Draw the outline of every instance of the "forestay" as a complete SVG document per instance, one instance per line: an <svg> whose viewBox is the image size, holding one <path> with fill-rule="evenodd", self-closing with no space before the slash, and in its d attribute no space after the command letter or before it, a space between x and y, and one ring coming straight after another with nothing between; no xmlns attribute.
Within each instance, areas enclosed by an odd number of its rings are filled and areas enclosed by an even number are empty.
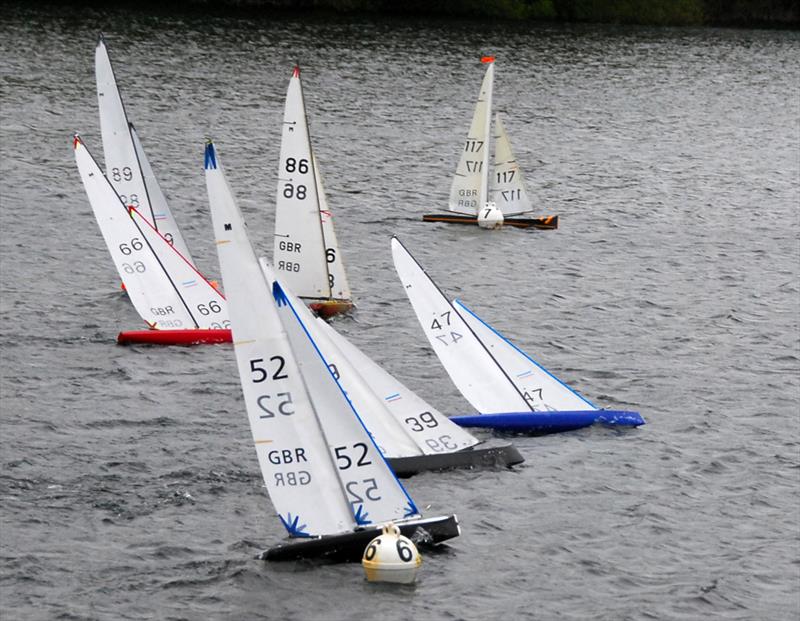
<svg viewBox="0 0 800 621"><path fill-rule="evenodd" d="M284 525L292 536L301 537L341 533L361 525L416 516L418 511L386 465L278 284L271 292L247 236L244 222L222 172L213 144L206 146L205 164L207 185L222 275L230 303L234 344L247 411L263 477L271 499Z"/></svg>
<svg viewBox="0 0 800 621"><path fill-rule="evenodd" d="M295 67L288 87L285 106L279 164L274 237L274 265L278 276L297 296L313 298L331 298L331 289L326 258L318 195L305 109L299 74L299 68Z"/></svg>
<svg viewBox="0 0 800 621"><path fill-rule="evenodd" d="M474 313L460 301L455 299L453 306L496 360L506 371L510 379L530 405L533 411L545 411L594 410L598 408L585 399L559 380Z"/></svg>
<svg viewBox="0 0 800 621"><path fill-rule="evenodd" d="M413 441L424 454L437 454L465 449L478 444L479 440L457 425L390 374L322 319L317 317L316 322L335 344L367 384L382 400L391 416L399 423L403 425Z"/></svg>
<svg viewBox="0 0 800 621"><path fill-rule="evenodd" d="M123 203L139 210L176 249L189 261L193 262L187 246L182 237L139 141L138 136L129 121L116 82L109 55L102 35L98 41L95 57L96 79L101 131L106 167L106 174Z"/></svg>
<svg viewBox="0 0 800 621"><path fill-rule="evenodd" d="M524 184L521 170L512 152L510 142L499 114L495 118L495 140L494 173L490 181L490 200L503 212L504 216L517 215L531 210L530 202Z"/></svg>
<svg viewBox="0 0 800 621"><path fill-rule="evenodd" d="M130 215L136 223L146 242L156 255L164 273L192 315L197 327L204 329L229 329L230 325L226 299L211 283L156 230L154 226L135 209L130 208Z"/></svg>
<svg viewBox="0 0 800 621"><path fill-rule="evenodd" d="M364 379L356 368L329 336L334 331L331 327L329 331L324 330L323 325L327 326L323 319L318 322L309 309L303 304L286 288L282 287L284 294L311 338L314 342L327 363L332 374L339 383L366 426L382 454L388 457L407 457L421 453ZM261 258L259 262L268 284L275 282L275 274L265 259Z"/></svg>
<svg viewBox="0 0 800 621"><path fill-rule="evenodd" d="M397 238L392 238L392 251L395 267L424 332L452 381L468 401L481 413L490 413L532 411L530 407L506 374L444 295Z"/></svg>
<svg viewBox="0 0 800 621"><path fill-rule="evenodd" d="M449 209L458 213L475 214L486 203L488 190L487 186L490 139L490 132L494 63L490 60L483 80L466 141L452 182L449 201Z"/></svg>
<svg viewBox="0 0 800 621"><path fill-rule="evenodd" d="M342 256L339 248L334 226L334 220L333 215L328 205L316 156L312 154L312 160L317 188L317 193L319 204L319 215L322 227L325 259L327 265L329 284L331 288L331 297L340 300L350 300L352 296L345 270Z"/></svg>
<svg viewBox="0 0 800 621"><path fill-rule="evenodd" d="M279 314L287 333L318 419L336 462L337 471L355 517L356 525L361 526L418 516L418 511L377 448L358 412L345 394L316 344L304 327L294 306L283 293L280 283L276 281L273 288Z"/></svg>
<svg viewBox="0 0 800 621"><path fill-rule="evenodd" d="M128 210L78 135L73 140L76 162L94 214L113 261L130 299L140 316L152 327L177 329L204 327L224 327L226 315L224 298L184 259L180 256L168 242L149 227L143 226L146 222L136 210ZM214 311L205 316L195 307L190 306L186 299L213 306ZM191 289L191 295L184 296Z"/></svg>

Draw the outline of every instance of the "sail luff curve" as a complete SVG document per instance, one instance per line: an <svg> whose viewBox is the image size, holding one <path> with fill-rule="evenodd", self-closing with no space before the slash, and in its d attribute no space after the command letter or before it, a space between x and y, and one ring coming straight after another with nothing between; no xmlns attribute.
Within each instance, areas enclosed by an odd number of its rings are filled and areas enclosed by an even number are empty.
<svg viewBox="0 0 800 621"><path fill-rule="evenodd" d="M273 265L279 278L300 298L327 299L331 297L331 288L324 248L324 239L319 210L319 199L299 70L296 66L288 85L285 104L276 195Z"/></svg>
<svg viewBox="0 0 800 621"><path fill-rule="evenodd" d="M392 238L392 251L395 267L420 324L431 345L454 384L468 401L481 413L494 413L532 411L530 407L504 370L476 336L469 326L424 270L397 238Z"/></svg>
<svg viewBox="0 0 800 621"><path fill-rule="evenodd" d="M488 66L482 82L479 96L476 103L467 137L452 181L448 207L451 211L475 215L486 201L487 191L488 160L491 114L491 105L494 65L492 61Z"/></svg>
<svg viewBox="0 0 800 621"><path fill-rule="evenodd" d="M327 443L320 431L317 419L275 304L272 291L264 278L246 232L246 225L225 177L214 144L208 143L205 155L206 183L222 277L228 301L235 352L247 413L263 479L273 505L283 524L292 537L306 537L350 531L354 524L352 513L342 495L338 478L332 467Z"/></svg>

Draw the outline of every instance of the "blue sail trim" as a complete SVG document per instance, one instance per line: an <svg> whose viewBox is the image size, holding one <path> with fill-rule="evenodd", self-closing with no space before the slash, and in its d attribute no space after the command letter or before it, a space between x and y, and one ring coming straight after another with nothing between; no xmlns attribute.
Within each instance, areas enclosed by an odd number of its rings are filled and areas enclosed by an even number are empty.
<svg viewBox="0 0 800 621"><path fill-rule="evenodd" d="M348 397L346 392L333 374L331 369L299 315L285 294L277 279L273 283L273 293L279 306L287 305L315 350L325 365L331 377L344 396L346 401L354 415L361 425L380 458L384 463L389 472L395 480L396 484L405 496L408 502L408 506L414 509L414 513L403 516L408 517L412 515L420 515L413 501L405 488L394 473L394 471L384 457L380 449L375 443L369 431Z"/></svg>
<svg viewBox="0 0 800 621"><path fill-rule="evenodd" d="M288 298L277 280L275 280L273 284L273 296L276 302L279 307L285 306L289 304Z"/></svg>
<svg viewBox="0 0 800 621"><path fill-rule="evenodd" d="M596 405L591 402L551 373L547 369L537 362L526 353L505 337L466 306L461 300L455 298L454 303L467 312L501 339L508 344L532 363L541 370L592 408L599 409Z"/></svg>
<svg viewBox="0 0 800 621"><path fill-rule="evenodd" d="M299 521L299 516L295 516L292 520L292 514L287 512L287 516L285 519L281 514L279 517L282 523L291 536L296 537L309 538L313 536L303 530L308 526L305 524L298 525Z"/></svg>
<svg viewBox="0 0 800 621"><path fill-rule="evenodd" d="M354 517L357 525L362 526L367 525L373 523L368 518L368 512L364 511L364 506L362 504L358 506L358 510L355 512Z"/></svg>
<svg viewBox="0 0 800 621"><path fill-rule="evenodd" d="M205 149L204 166L206 170L213 169L217 169L216 155L213 143L210 140L206 145Z"/></svg>

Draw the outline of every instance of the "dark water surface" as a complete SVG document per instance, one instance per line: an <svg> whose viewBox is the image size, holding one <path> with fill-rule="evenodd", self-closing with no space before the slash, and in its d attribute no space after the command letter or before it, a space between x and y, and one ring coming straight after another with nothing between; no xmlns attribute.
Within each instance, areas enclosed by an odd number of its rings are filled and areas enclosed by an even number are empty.
<svg viewBox="0 0 800 621"><path fill-rule="evenodd" d="M525 26L437 21L254 20L197 14L146 16L121 11L39 10L3 5L0 26L2 112L0 173L2 402L0 595L4 619L701 619L793 619L800 614L800 81L800 33L767 31ZM426 514L457 512L464 534L440 554L426 554L418 584L409 588L369 585L359 565L264 564L253 557L285 535L262 487L230 346L156 348L115 346L116 332L141 326L124 295L87 202L71 153L70 134L79 130L98 156L102 153L93 72L95 40L104 31L129 112L195 257L208 274L218 275L202 168L203 140L214 137L258 248L271 254L272 213L283 101L292 63L301 62L313 140L321 164L359 310L335 324L364 350L448 414L469 412L426 343L390 262L389 236L396 233L443 286L597 404L641 410L649 424L636 430L595 429L516 441L527 462L511 471L470 471L416 476L406 486ZM483 71L477 59L487 51L497 55L495 98L541 214L560 214L559 231L488 231L421 223L420 215L443 208Z"/></svg>

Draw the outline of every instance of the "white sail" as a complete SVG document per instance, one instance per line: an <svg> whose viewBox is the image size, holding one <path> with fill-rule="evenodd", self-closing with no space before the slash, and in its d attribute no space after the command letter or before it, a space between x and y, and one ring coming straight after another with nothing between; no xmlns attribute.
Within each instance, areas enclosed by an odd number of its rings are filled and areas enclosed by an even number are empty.
<svg viewBox="0 0 800 621"><path fill-rule="evenodd" d="M327 363L332 374L339 383L366 426L375 442L383 454L388 457L404 457L421 454L421 452L361 375L359 371L344 354L330 336L336 332L322 320L318 321L308 308L297 299L287 288L283 288L284 293L307 331ZM276 280L274 272L265 259L261 258L260 264L269 284ZM327 332L323 326L329 327Z"/></svg>
<svg viewBox="0 0 800 621"><path fill-rule="evenodd" d="M331 289L328 272L318 196L306 115L299 75L299 68L295 67L288 87L285 106L279 164L275 222L273 263L278 277L297 295L303 298L331 298Z"/></svg>
<svg viewBox="0 0 800 621"><path fill-rule="evenodd" d="M135 131L129 123L121 96L117 86L113 70L104 39L99 37L95 57L96 80L101 130L107 177L124 203L137 209L171 242L182 255L191 261L191 256L147 160Z"/></svg>
<svg viewBox="0 0 800 621"><path fill-rule="evenodd" d="M526 401L468 325L422 268L397 239L392 238L392 251L395 267L424 332L452 381L468 401L481 413L498 413L532 411Z"/></svg>
<svg viewBox="0 0 800 621"><path fill-rule="evenodd" d="M524 185L522 172L512 152L510 142L499 114L495 118L495 140L494 171L489 183L490 189L489 200L495 203L497 207L506 216L519 214L531 211L531 205Z"/></svg>
<svg viewBox="0 0 800 621"><path fill-rule="evenodd" d="M559 380L474 313L459 300L454 300L453 305L478 338L486 347L495 359L505 370L511 380L529 404L533 411L550 411L593 410L598 408Z"/></svg>
<svg viewBox="0 0 800 621"><path fill-rule="evenodd" d="M224 307L224 299L189 265L175 251L160 235L152 235L140 226L141 220L137 221L135 213L128 210L81 139L76 135L73 142L76 162L93 212L112 258L130 299L138 313L151 327L175 329L198 328L202 323L198 320L201 316L196 309L192 310L181 296L165 266L171 259L182 264L182 270L176 280L200 279L199 286L206 289L209 299L216 299L219 306Z"/></svg>
<svg viewBox="0 0 800 621"><path fill-rule="evenodd" d="M284 525L292 536L312 536L341 533L365 524L417 515L417 510L386 464L299 321L280 286L269 287L247 236L245 224L222 172L213 144L208 144L205 158L206 179L222 275L229 301L234 344L247 411L263 477L272 502Z"/></svg>
<svg viewBox="0 0 800 621"><path fill-rule="evenodd" d="M477 214L478 210L487 202L488 189L487 185L488 177L490 132L494 62L489 62L481 87L468 134L452 183L449 200L449 210L469 214Z"/></svg>
<svg viewBox="0 0 800 621"><path fill-rule="evenodd" d="M148 246L153 249L164 272L184 304L192 315L197 327L204 329L229 329L230 325L226 299L211 283L156 230L154 226L135 209L130 209L130 213L137 225Z"/></svg>
<svg viewBox="0 0 800 621"><path fill-rule="evenodd" d="M352 296L344 266L343 258L339 249L334 226L333 215L328 205L316 156L312 154L312 160L317 188L317 192L319 203L319 211L323 235L325 259L327 264L329 282L331 289L331 297L340 300L350 300Z"/></svg>
<svg viewBox="0 0 800 621"><path fill-rule="evenodd" d="M479 440L473 436L465 429L457 425L382 368L320 317L316 319L320 327L336 345L366 383L383 401L387 409L397 422L405 427L408 434L424 454L437 454L461 450L478 444Z"/></svg>
<svg viewBox="0 0 800 621"><path fill-rule="evenodd" d="M280 288L280 283L276 281L274 287L279 315L286 330L319 422L336 462L337 473L347 494L347 499L354 513L356 525L378 524L410 517L418 514L413 503L385 461L370 435L365 423L334 377L332 370L300 320L295 308Z"/></svg>
<svg viewBox="0 0 800 621"><path fill-rule="evenodd" d="M165 196L154 174L134 126L130 123L130 133L141 169L150 203L150 214L144 213L149 220L152 214L151 223L164 238L187 260L194 265L194 261L188 247L170 210Z"/></svg>

